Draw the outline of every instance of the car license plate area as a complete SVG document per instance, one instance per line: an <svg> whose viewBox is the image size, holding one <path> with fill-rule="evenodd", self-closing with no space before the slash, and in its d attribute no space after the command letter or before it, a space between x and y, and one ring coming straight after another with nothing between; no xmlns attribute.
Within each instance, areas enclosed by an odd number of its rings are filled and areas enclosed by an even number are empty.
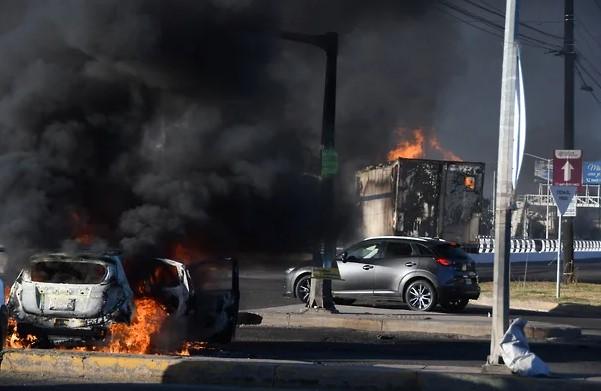
<svg viewBox="0 0 601 391"><path fill-rule="evenodd" d="M472 285L472 280L469 278L467 278L463 281L465 281L465 285Z"/></svg>
<svg viewBox="0 0 601 391"><path fill-rule="evenodd" d="M75 311L75 299L68 297L64 297L58 296L60 297L50 297L48 301L48 310L61 311Z"/></svg>

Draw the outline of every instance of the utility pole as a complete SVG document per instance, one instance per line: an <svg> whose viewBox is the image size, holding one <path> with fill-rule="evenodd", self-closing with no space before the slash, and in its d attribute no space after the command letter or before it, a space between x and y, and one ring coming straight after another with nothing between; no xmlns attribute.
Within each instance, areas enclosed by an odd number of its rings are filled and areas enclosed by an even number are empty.
<svg viewBox="0 0 601 391"><path fill-rule="evenodd" d="M565 0L564 39L564 46L563 50L564 58L564 143L564 149L574 149L574 66L575 56L574 29L574 0ZM573 230L574 224L573 217L564 217L562 222L563 226L563 236L561 239L563 246L564 279L567 284L575 280L574 267L574 234Z"/></svg>
<svg viewBox="0 0 601 391"><path fill-rule="evenodd" d="M515 42L516 30L516 0L507 0L505 18L505 32L502 75L502 86L500 110L499 144L498 151L496 198L495 207L495 245L493 279L493 296L492 319L490 354L487 361L489 365L499 365L501 357L500 342L508 327L509 309L509 271L511 212L513 192L512 176L513 158L513 139L517 106L516 108L517 53L518 49Z"/></svg>
<svg viewBox="0 0 601 391"><path fill-rule="evenodd" d="M323 109L321 147L320 153L321 165L320 214L321 241L320 248L313 258L314 267L328 270L332 268L336 254L336 228L334 220L335 200L335 180L338 169L338 160L335 148L336 83L337 75L338 37L337 32L330 32L320 35L312 35L287 32L283 32L280 36L284 39L310 44L318 47L324 50L326 54L326 63L325 86ZM309 302L308 307L328 310L332 312L336 311L332 294L332 282L326 275L319 278L312 276Z"/></svg>

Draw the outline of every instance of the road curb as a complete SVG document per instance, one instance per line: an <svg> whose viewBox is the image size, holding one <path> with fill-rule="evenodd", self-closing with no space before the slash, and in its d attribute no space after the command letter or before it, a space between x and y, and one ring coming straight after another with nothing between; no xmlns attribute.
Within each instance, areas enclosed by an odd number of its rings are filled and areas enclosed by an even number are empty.
<svg viewBox="0 0 601 391"><path fill-rule="evenodd" d="M476 373L462 373L453 367L444 372L429 372L425 370L355 365L323 364L291 361L236 359L197 357L190 358L167 356L130 355L97 353L86 353L63 351L22 350L4 351L0 369L0 373L22 374L39 377L95 381L123 383L163 383L220 385L271 388L295 388L325 390L370 390L375 391L396 389L426 391L457 389L482 390L510 389L515 390L592 390L598 388L598 383L569 379L533 379L507 375L495 375Z"/></svg>
<svg viewBox="0 0 601 391"><path fill-rule="evenodd" d="M549 312L554 310L558 308L558 303L543 302L535 300L510 300L510 309L543 312ZM477 301L474 301L474 304L487 307L492 307L492 298L484 296L480 296Z"/></svg>
<svg viewBox="0 0 601 391"><path fill-rule="evenodd" d="M383 317L375 315L369 317L361 314L333 314L322 312L313 314L311 310L301 313L292 312L282 313L256 310L256 315L263 318L258 327L305 328L335 328L371 332L410 333L453 335L476 338L490 338L491 322L490 318L480 318L476 320L466 321L451 320L444 316L437 317L425 315L411 315L399 316L395 318ZM550 324L539 322L528 322L525 328L526 336L532 340L544 340L549 338L568 339L578 338L581 334L581 329L574 326Z"/></svg>

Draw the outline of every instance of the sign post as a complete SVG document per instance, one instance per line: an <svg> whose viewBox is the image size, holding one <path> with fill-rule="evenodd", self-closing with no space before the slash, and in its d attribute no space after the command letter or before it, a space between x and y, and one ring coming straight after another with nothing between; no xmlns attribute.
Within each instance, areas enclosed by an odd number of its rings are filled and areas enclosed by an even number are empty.
<svg viewBox="0 0 601 391"><path fill-rule="evenodd" d="M550 188L558 211L559 226L558 237L557 264L556 289L556 298L560 297L561 264L561 253L562 249L561 236L561 223L562 217L567 216L567 212L571 204L575 204L575 195L577 190L577 186L561 186L555 185ZM574 211L577 208L573 207Z"/></svg>
<svg viewBox="0 0 601 391"><path fill-rule="evenodd" d="M557 186L573 186L580 187L582 184L582 150L565 149L563 150L555 150L553 162L554 171L553 180L553 184ZM562 218L560 218L560 225L565 224L563 228L563 238L560 237L563 247L564 275L566 283L575 282L574 251L573 218L575 211L568 214L564 213Z"/></svg>

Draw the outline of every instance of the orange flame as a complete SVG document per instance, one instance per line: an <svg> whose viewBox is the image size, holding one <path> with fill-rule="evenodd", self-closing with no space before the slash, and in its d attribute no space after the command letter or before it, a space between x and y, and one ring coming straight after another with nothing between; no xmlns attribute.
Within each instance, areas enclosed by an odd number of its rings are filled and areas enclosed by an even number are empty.
<svg viewBox="0 0 601 391"><path fill-rule="evenodd" d="M438 139L434 134L429 140L430 146L435 150L441 154L442 154L444 160L457 161L464 161L460 157L451 151L442 147Z"/></svg>
<svg viewBox="0 0 601 391"><path fill-rule="evenodd" d="M111 339L108 345L97 350L117 353L130 353L147 354L151 353L151 341L152 335L159 331L163 323L168 315L165 309L156 301L150 298L135 299L136 310L131 324L114 323L110 327Z"/></svg>
<svg viewBox="0 0 601 391"><path fill-rule="evenodd" d="M442 155L443 160L462 161L460 157L451 151L442 146L436 135L430 135L426 144L426 138L423 130L419 128L412 130L412 137L408 140L403 140L399 142L395 148L388 153L388 160L391 161L401 158L415 159L424 158L426 155L426 147L429 147L430 150ZM401 128L396 133L401 137L405 137L406 130Z"/></svg>
<svg viewBox="0 0 601 391"><path fill-rule="evenodd" d="M397 145L395 149L391 150L388 154L388 160L390 161L395 160L401 158L409 158L413 159L418 158L422 158L424 155L424 134L422 129L413 129L413 136L412 140L406 140L400 141ZM397 133L401 136L405 133L403 129L399 129Z"/></svg>
<svg viewBox="0 0 601 391"><path fill-rule="evenodd" d="M93 242L95 237L93 228L91 224L84 219L80 213L74 211L71 214L71 218L73 226L73 234L75 241L81 245L86 246L90 246Z"/></svg>
<svg viewBox="0 0 601 391"><path fill-rule="evenodd" d="M21 337L18 335L17 328L17 322L13 319L9 319L8 324L6 343L7 348L15 349L20 348L24 349L31 348L37 341L37 337L29 334L25 336Z"/></svg>
<svg viewBox="0 0 601 391"><path fill-rule="evenodd" d="M193 246L177 242L172 248L170 252L173 259L180 261L186 264L190 264L193 261L197 260L203 256L203 252L199 249Z"/></svg>

